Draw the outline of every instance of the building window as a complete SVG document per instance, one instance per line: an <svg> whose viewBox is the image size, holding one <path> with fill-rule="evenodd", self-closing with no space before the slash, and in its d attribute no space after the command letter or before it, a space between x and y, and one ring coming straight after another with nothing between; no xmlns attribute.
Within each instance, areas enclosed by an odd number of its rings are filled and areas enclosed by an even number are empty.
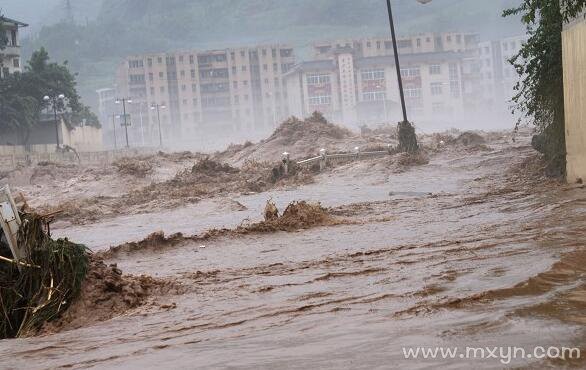
<svg viewBox="0 0 586 370"><path fill-rule="evenodd" d="M450 63L449 66L449 76L450 80L457 80L459 75L458 72L458 65L455 63Z"/></svg>
<svg viewBox="0 0 586 370"><path fill-rule="evenodd" d="M160 92L163 93L165 92L165 87L160 87Z"/></svg>
<svg viewBox="0 0 586 370"><path fill-rule="evenodd" d="M185 72L183 69L180 73L181 78L182 77L185 77Z"/></svg>
<svg viewBox="0 0 586 370"><path fill-rule="evenodd" d="M190 55L189 60L190 58L190 64L193 64L191 65L195 64L195 60L194 55Z"/></svg>
<svg viewBox="0 0 586 370"><path fill-rule="evenodd" d="M432 64L434 65L430 65L429 69L429 73L432 75L437 75L441 74L441 65L437 64Z"/></svg>
<svg viewBox="0 0 586 370"><path fill-rule="evenodd" d="M192 101L193 106L197 106L198 102L197 98L193 98Z"/></svg>
<svg viewBox="0 0 586 370"><path fill-rule="evenodd" d="M330 105L331 103L331 96L315 96L309 98L309 104L313 106L324 105Z"/></svg>
<svg viewBox="0 0 586 370"><path fill-rule="evenodd" d="M379 41L376 42L377 48L379 51L381 48L381 42Z"/></svg>
<svg viewBox="0 0 586 370"><path fill-rule="evenodd" d="M401 48L408 48L412 47L412 41L410 40L399 40L398 43L398 47Z"/></svg>
<svg viewBox="0 0 586 370"><path fill-rule="evenodd" d="M372 43L369 41L367 41L367 48L371 48L372 47Z"/></svg>
<svg viewBox="0 0 586 370"><path fill-rule="evenodd" d="M197 90L197 85L196 84L192 84L192 92L196 92Z"/></svg>
<svg viewBox="0 0 586 370"><path fill-rule="evenodd" d="M411 67L407 68L402 68L401 71L401 76L404 78L412 77L416 77L420 76L420 68L418 67Z"/></svg>
<svg viewBox="0 0 586 370"><path fill-rule="evenodd" d="M268 65L266 64L263 65L263 70L266 71L268 71Z"/></svg>
<svg viewBox="0 0 586 370"><path fill-rule="evenodd" d="M361 72L362 80L366 81L379 80L384 80L385 78L385 74L384 69L366 69Z"/></svg>
<svg viewBox="0 0 586 370"><path fill-rule="evenodd" d="M407 98L420 98L421 96L421 89L419 88L409 88L404 90L406 99Z"/></svg>
<svg viewBox="0 0 586 370"><path fill-rule="evenodd" d="M196 73L195 69L192 69L191 72L191 78L194 79L196 78Z"/></svg>
<svg viewBox="0 0 586 370"><path fill-rule="evenodd" d="M186 85L183 84L182 87L182 91L186 91Z"/></svg>
<svg viewBox="0 0 586 370"><path fill-rule="evenodd" d="M313 85L326 84L330 83L330 75L328 74L308 74L307 77L307 84L309 85Z"/></svg>
<svg viewBox="0 0 586 370"><path fill-rule="evenodd" d="M162 79L164 78L164 72L159 72L159 78Z"/></svg>
<svg viewBox="0 0 586 370"><path fill-rule="evenodd" d="M152 67L153 62L152 59L153 58L148 58L147 61L148 67Z"/></svg>
<svg viewBox="0 0 586 370"><path fill-rule="evenodd" d="M431 94L435 96L442 95L442 83L431 83Z"/></svg>
<svg viewBox="0 0 586 370"><path fill-rule="evenodd" d="M150 94L153 95L155 94L155 89L156 88L152 87L150 89Z"/></svg>
<svg viewBox="0 0 586 370"><path fill-rule="evenodd" d="M236 89L238 88L238 81L233 81L233 88Z"/></svg>
<svg viewBox="0 0 586 370"><path fill-rule="evenodd" d="M453 98L459 98L460 96L460 86L459 81L451 81L450 84L450 88L451 94Z"/></svg>
<svg viewBox="0 0 586 370"><path fill-rule="evenodd" d="M363 100L366 101L381 101L386 99L386 93L381 91L377 91L379 92L367 92L363 93Z"/></svg>
<svg viewBox="0 0 586 370"><path fill-rule="evenodd" d="M20 62L19 58L14 58L13 61L13 67L16 68L20 68Z"/></svg>
<svg viewBox="0 0 586 370"><path fill-rule="evenodd" d="M421 40L419 37L417 40L416 38L416 43L417 47L421 47Z"/></svg>
<svg viewBox="0 0 586 370"><path fill-rule="evenodd" d="M152 81L153 81L154 78L153 73L149 73L149 80Z"/></svg>
<svg viewBox="0 0 586 370"><path fill-rule="evenodd" d="M247 66L242 66L241 68L242 72L246 72L247 70Z"/></svg>
<svg viewBox="0 0 586 370"><path fill-rule="evenodd" d="M249 81L246 80L242 81L242 82L244 86L248 86L248 82Z"/></svg>

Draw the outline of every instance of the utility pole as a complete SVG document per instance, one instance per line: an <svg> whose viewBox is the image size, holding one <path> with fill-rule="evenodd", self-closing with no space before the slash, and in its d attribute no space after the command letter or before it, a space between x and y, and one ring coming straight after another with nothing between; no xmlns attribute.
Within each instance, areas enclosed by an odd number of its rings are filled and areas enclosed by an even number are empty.
<svg viewBox="0 0 586 370"><path fill-rule="evenodd" d="M124 97L126 98L117 98L115 102L118 104L122 103L123 107L123 111L124 123L123 125L125 129L126 145L127 148L129 148L128 126L130 125L127 120L128 117L126 111L126 105L127 101L130 105L132 102L132 98L128 97Z"/></svg>
<svg viewBox="0 0 586 370"><path fill-rule="evenodd" d="M113 114L112 117L114 139L114 146L115 152L117 149L117 144L116 127L115 120L117 116L116 114Z"/></svg>
<svg viewBox="0 0 586 370"><path fill-rule="evenodd" d="M163 144L162 137L161 125L160 116L160 109L165 109L166 107L165 105L157 104L153 103L151 106L151 110L156 110L157 112L157 116L158 124L159 136L160 146L162 149Z"/></svg>

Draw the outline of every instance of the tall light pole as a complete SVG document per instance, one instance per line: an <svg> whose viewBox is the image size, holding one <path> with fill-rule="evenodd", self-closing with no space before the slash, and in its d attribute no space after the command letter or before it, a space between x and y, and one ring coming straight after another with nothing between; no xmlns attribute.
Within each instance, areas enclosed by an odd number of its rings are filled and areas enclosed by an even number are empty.
<svg viewBox="0 0 586 370"><path fill-rule="evenodd" d="M117 141L116 130L116 126L115 119L120 117L119 115L113 114L112 117L113 128L114 142L114 149L117 150Z"/></svg>
<svg viewBox="0 0 586 370"><path fill-rule="evenodd" d="M417 138L413 127L408 120L401 71L396 35L392 11L391 0L387 0L387 7L391 31L394 55L401 103L403 117L403 121L399 123L399 148L401 151L414 152L418 150ZM417 0L419 3L424 4L431 2L431 0Z"/></svg>
<svg viewBox="0 0 586 370"><path fill-rule="evenodd" d="M60 94L52 97L48 96L44 96L43 99L46 102L50 102L52 106L54 114L55 127L56 133L56 150L58 151L60 147L59 140L59 125L57 115L58 110L60 111L62 107L63 103L65 99L65 95L64 94Z"/></svg>
<svg viewBox="0 0 586 370"><path fill-rule="evenodd" d="M160 147L164 146L163 145L162 138L161 124L160 117L160 109L164 109L167 107L163 104L157 104L153 103L151 106L151 110L156 110L157 112L158 127L159 133Z"/></svg>
<svg viewBox="0 0 586 370"><path fill-rule="evenodd" d="M129 98L117 98L115 101L116 105L122 103L123 107L124 123L125 131L126 143L126 147L129 148L129 144L128 129L129 124L127 120L126 105L126 103L132 104L132 98L128 97Z"/></svg>

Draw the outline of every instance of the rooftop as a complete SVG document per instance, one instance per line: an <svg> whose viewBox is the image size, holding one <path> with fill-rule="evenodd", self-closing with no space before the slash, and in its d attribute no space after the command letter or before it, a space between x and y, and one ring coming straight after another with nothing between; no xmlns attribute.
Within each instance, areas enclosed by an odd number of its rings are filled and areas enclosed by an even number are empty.
<svg viewBox="0 0 586 370"><path fill-rule="evenodd" d="M0 20L5 23L8 23L13 24L19 27L27 27L28 25L28 24L12 19L7 17L1 16L0 15Z"/></svg>

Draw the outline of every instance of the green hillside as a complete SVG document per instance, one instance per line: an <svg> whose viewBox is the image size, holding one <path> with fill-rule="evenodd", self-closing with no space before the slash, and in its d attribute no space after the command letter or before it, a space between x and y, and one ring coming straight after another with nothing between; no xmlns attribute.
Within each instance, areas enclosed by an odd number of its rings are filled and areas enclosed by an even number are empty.
<svg viewBox="0 0 586 370"><path fill-rule="evenodd" d="M302 49L315 40L341 37L379 35L389 34L385 0L129 0L93 0L91 8L100 9L88 15L88 0L71 0L75 23L66 22L66 11L62 1L50 11L50 22L23 41L26 55L43 45L48 49L54 60L68 60L73 70L79 72L80 92L91 104L95 88L111 85L116 64L126 55L151 51L164 51L181 48L217 48L232 45L271 42L289 42ZM415 32L457 30L478 32L485 39L520 33L522 29L514 19L501 19L502 9L516 4L520 0L435 0L424 6L413 0L394 0L398 33L403 34ZM43 4L46 0L7 0L6 10L13 3Z"/></svg>

